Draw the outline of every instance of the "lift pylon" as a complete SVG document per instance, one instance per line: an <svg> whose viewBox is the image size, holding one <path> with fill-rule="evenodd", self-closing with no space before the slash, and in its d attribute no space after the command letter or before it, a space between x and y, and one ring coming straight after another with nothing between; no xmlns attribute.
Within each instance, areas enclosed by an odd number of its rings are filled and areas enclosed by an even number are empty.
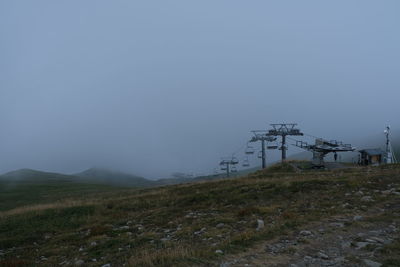
<svg viewBox="0 0 400 267"><path fill-rule="evenodd" d="M269 130L267 134L267 136L273 137L274 136L279 136L282 138L281 147L279 148L282 152L282 154L281 159L283 163L286 159L286 149L287 151L286 142L286 136L301 136L304 134L298 129L294 127L298 125L295 123L283 123L279 124L269 124L274 128L270 130Z"/></svg>
<svg viewBox="0 0 400 267"><path fill-rule="evenodd" d="M253 130L252 132L254 136L252 138L249 142L256 142L261 141L261 149L260 154L261 154L259 158L261 158L262 162L262 167L263 169L266 168L266 154L265 150L266 142L272 142L276 140L276 138L271 136L267 136L267 131L261 130Z"/></svg>

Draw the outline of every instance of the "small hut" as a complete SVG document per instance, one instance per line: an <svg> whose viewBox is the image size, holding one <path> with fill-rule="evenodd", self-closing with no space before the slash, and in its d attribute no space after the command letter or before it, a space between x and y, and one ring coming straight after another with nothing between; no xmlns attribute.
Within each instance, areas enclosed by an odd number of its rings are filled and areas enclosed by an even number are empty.
<svg viewBox="0 0 400 267"><path fill-rule="evenodd" d="M362 165L378 165L382 163L383 163L384 155L384 151L378 148L374 149L364 149L359 151L360 153L360 162L358 162Z"/></svg>

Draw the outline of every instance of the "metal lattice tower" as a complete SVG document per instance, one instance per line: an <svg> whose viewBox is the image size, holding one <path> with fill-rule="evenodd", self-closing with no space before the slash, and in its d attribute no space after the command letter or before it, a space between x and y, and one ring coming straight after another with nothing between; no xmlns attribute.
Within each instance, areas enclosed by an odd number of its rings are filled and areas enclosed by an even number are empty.
<svg viewBox="0 0 400 267"><path fill-rule="evenodd" d="M262 168L265 169L266 167L266 160L265 143L268 142L272 142L276 140L276 138L271 136L267 136L267 131L259 130L253 130L252 132L254 135L250 141L248 142L256 142L261 141L261 152Z"/></svg>
<svg viewBox="0 0 400 267"><path fill-rule="evenodd" d="M390 137L390 126L387 126L384 132L384 133L386 137L386 148L385 163L387 164L396 163L396 159L394 154L393 151L391 144Z"/></svg>
<svg viewBox="0 0 400 267"><path fill-rule="evenodd" d="M286 142L286 136L301 136L305 135L298 129L294 127L298 125L295 123L282 123L280 124L272 124L270 125L274 128L270 130L269 130L267 134L265 135L270 136L280 136L282 139L280 150L282 151L282 154L281 159L283 163L286 159L286 149L287 151Z"/></svg>

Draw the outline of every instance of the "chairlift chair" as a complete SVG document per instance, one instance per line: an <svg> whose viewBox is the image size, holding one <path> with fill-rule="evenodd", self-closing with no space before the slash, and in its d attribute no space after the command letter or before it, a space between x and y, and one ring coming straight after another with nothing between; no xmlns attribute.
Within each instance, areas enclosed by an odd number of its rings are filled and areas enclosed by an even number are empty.
<svg viewBox="0 0 400 267"><path fill-rule="evenodd" d="M262 152L261 150L258 154L258 158L260 158L261 160L262 156Z"/></svg>
<svg viewBox="0 0 400 267"><path fill-rule="evenodd" d="M249 157L245 157L242 162L242 166L245 167L249 167L250 165L248 158Z"/></svg>
<svg viewBox="0 0 400 267"><path fill-rule="evenodd" d="M237 170L235 166L233 166L232 165L231 170L232 173L237 172Z"/></svg>
<svg viewBox="0 0 400 267"><path fill-rule="evenodd" d="M245 152L245 154L250 155L254 154L255 153L255 149L251 146L247 146Z"/></svg>
<svg viewBox="0 0 400 267"><path fill-rule="evenodd" d="M232 157L231 162L229 162L233 165L240 163L239 162L237 158L236 157Z"/></svg>

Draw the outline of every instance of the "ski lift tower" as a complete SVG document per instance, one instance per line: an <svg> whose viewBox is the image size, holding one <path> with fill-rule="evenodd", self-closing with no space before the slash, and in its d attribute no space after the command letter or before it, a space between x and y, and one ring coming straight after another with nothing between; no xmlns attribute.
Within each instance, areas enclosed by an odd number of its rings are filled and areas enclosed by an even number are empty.
<svg viewBox="0 0 400 267"><path fill-rule="evenodd" d="M282 140L280 149L282 153L281 159L283 163L286 159L286 152L287 148L286 143L286 136L303 136L303 134L299 129L295 128L298 125L295 123L284 123L280 124L269 124L274 128L270 130L269 130L267 134L267 136L281 136Z"/></svg>
<svg viewBox="0 0 400 267"><path fill-rule="evenodd" d="M229 159L222 159L220 163L218 164L221 166L221 170L226 171L227 178L228 177L230 177L231 167L232 164L232 168L240 162L234 157L233 157Z"/></svg>
<svg viewBox="0 0 400 267"><path fill-rule="evenodd" d="M250 141L248 142L254 142L261 141L261 153L262 165L262 169L265 169L266 167L266 157L265 146L265 142L272 142L276 140L276 138L271 136L267 136L267 131L261 130L253 130L252 132L254 135Z"/></svg>
<svg viewBox="0 0 400 267"><path fill-rule="evenodd" d="M386 148L385 163L387 164L396 163L396 159L393 153L393 152L390 140L390 126L387 126L385 130L384 129L384 133L386 137Z"/></svg>
<svg viewBox="0 0 400 267"><path fill-rule="evenodd" d="M317 138L314 145L311 145L306 142L302 141L297 141L294 145L298 147L313 152L313 158L312 163L314 168L324 168L325 166L324 158L328 153L347 152L356 150L349 144L344 144L341 142L335 140L329 141L325 140L321 138Z"/></svg>

